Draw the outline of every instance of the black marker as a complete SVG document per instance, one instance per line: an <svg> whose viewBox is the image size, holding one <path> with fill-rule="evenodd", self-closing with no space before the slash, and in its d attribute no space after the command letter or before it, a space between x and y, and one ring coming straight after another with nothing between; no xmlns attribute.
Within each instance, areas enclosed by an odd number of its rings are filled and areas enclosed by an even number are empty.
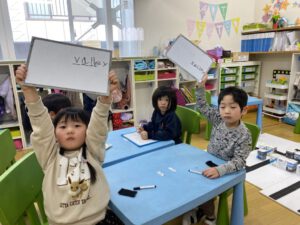
<svg viewBox="0 0 300 225"><path fill-rule="evenodd" d="M143 186L135 187L132 189L137 190L149 189L153 189L156 188L156 185L147 185Z"/></svg>

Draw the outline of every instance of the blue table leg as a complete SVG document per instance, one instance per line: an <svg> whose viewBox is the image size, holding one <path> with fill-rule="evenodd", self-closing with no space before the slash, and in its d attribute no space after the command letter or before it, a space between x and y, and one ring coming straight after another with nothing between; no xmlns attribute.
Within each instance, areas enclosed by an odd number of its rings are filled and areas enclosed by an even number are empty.
<svg viewBox="0 0 300 225"><path fill-rule="evenodd" d="M262 131L262 116L263 104L261 103L258 104L258 109L256 119L256 123L260 128Z"/></svg>
<svg viewBox="0 0 300 225"><path fill-rule="evenodd" d="M234 189L232 202L231 221L231 225L243 225L244 223L244 207L243 200L244 202L243 193L243 182L241 182L234 186Z"/></svg>

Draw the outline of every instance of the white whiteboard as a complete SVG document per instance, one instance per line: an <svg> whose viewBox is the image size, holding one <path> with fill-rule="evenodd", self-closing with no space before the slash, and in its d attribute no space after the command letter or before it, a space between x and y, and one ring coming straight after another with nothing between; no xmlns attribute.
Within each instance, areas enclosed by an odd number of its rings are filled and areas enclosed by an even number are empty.
<svg viewBox="0 0 300 225"><path fill-rule="evenodd" d="M108 77L111 60L111 51L66 43L33 37L31 42L31 46L27 62L28 72L25 82L28 85L41 87L56 88L64 90L69 90L92 93L99 95L109 95Z"/></svg>
<svg viewBox="0 0 300 225"><path fill-rule="evenodd" d="M185 37L183 35L179 35L166 54L168 58L172 60L173 62L177 64L189 73L196 78L197 81L201 81L202 77L209 69L213 61L213 59L208 56L207 53L197 46L195 45Z"/></svg>

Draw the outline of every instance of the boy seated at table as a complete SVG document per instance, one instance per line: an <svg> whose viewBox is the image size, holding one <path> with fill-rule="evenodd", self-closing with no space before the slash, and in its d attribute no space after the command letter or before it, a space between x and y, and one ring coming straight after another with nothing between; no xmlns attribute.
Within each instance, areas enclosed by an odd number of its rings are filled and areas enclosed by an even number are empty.
<svg viewBox="0 0 300 225"><path fill-rule="evenodd" d="M207 104L205 96L205 90L204 86L207 79L207 75L204 75L203 79L196 89L197 104L197 108L207 117L208 121L212 123L212 131L210 141L206 150L211 154L226 161L225 163L214 167L210 167L201 173L208 178L214 179L227 174L238 171L244 168L246 163L246 159L251 151L251 142L252 144L251 134L245 125L241 120L242 116L247 113L246 107L248 98L247 93L242 89L235 87L229 87L222 90L219 95L218 100L218 108L215 108ZM205 216L204 225L214 225L216 220L214 212L214 198L200 206L200 208Z"/></svg>

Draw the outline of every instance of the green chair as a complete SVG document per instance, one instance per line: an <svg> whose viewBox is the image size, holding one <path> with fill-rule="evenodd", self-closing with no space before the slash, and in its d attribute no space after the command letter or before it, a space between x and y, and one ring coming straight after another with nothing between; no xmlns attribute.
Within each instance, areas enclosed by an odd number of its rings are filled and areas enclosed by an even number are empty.
<svg viewBox="0 0 300 225"><path fill-rule="evenodd" d="M300 112L299 115L295 125L294 132L296 134L300 134Z"/></svg>
<svg viewBox="0 0 300 225"><path fill-rule="evenodd" d="M176 112L176 113L179 118L181 122L182 130L182 136L181 138L184 143L191 144L191 140L192 134L199 134L200 132L200 113L196 111L189 108L183 106L177 105Z"/></svg>
<svg viewBox="0 0 300 225"><path fill-rule="evenodd" d="M206 116L204 116L199 110L200 116L200 121L203 120L205 120L207 122L205 130L205 134L204 138L207 140L211 139L210 138L210 136L212 128L212 124L207 120ZM205 93L206 101L210 106L211 103L211 93L210 91L206 91ZM192 93L193 97L195 100L196 102L195 89L192 89Z"/></svg>
<svg viewBox="0 0 300 225"><path fill-rule="evenodd" d="M1 174L9 167L15 162L16 147L15 146L9 129L3 129L5 130L0 130L0 174Z"/></svg>
<svg viewBox="0 0 300 225"><path fill-rule="evenodd" d="M38 163L34 152L30 152L12 165L0 177L0 191L1 195L0 208L0 224L5 225L16 225L14 224L23 225L27 224L34 225L48 225L46 216L44 212L42 190L41 191L42 186L43 174L41 167Z"/></svg>
<svg viewBox="0 0 300 225"><path fill-rule="evenodd" d="M230 189L226 191L219 195L219 201L217 219L217 225L229 225L229 214L228 203L227 199L230 194L232 194L232 190L234 189ZM251 134L252 138L252 150L254 150L256 146L260 133L260 128L255 124L244 122L244 123L249 130ZM244 185L244 215L245 217L248 213L248 207L246 194L245 187L245 183Z"/></svg>

